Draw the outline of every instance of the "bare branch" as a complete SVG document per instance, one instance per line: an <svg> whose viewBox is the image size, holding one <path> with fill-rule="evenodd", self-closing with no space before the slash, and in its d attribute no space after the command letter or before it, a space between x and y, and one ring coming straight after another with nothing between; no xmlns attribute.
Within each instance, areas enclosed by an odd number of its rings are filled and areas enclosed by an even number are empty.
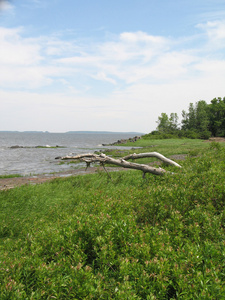
<svg viewBox="0 0 225 300"><path fill-rule="evenodd" d="M171 165L173 165L180 168L182 167L177 163L172 160L171 160L167 158L161 154L157 152L150 152L148 153L144 153L136 154L136 153L128 155L122 158L125 160L133 159L146 158L151 157L155 157L159 159L165 163Z"/></svg>
<svg viewBox="0 0 225 300"><path fill-rule="evenodd" d="M88 153L86 154L82 154L74 156L69 156L61 157L62 160L74 160L78 159L87 163L92 163L97 162L107 164L111 164L116 165L120 167L134 169L142 171L144 173L151 173L157 175L163 175L167 171L161 168L156 168L148 165L129 162L128 162L123 158L119 159L115 159L105 155L103 153L99 155L95 154Z"/></svg>

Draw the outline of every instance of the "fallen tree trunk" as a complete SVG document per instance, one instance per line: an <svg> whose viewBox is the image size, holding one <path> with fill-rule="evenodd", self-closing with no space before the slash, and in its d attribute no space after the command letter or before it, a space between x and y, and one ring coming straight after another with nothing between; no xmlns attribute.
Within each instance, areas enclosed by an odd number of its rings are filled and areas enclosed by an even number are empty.
<svg viewBox="0 0 225 300"><path fill-rule="evenodd" d="M136 153L128 155L122 158L125 160L133 159L131 160L142 158L155 157L159 159L165 163L171 165L173 165L180 168L182 167L177 163L172 160L167 158L161 154L157 152L150 152L148 153L144 153L136 154Z"/></svg>
<svg viewBox="0 0 225 300"><path fill-rule="evenodd" d="M129 159L132 159L150 157L156 157L163 161L164 162L177 167L181 167L180 165L173 161L156 152L152 152L150 153L132 154L119 159L112 158L102 153L101 155L90 153L82 154L74 156L70 156L58 157L55 159L70 160L78 160L86 162L87 166L87 168L89 167L91 163L95 163L97 162L103 165L104 167L104 164L111 164L116 165L120 167L134 169L139 170L143 172L143 176L144 178L146 173L151 173L157 175L163 175L167 171L163 169L159 167L159 168L154 167L144 164L140 164L126 161Z"/></svg>

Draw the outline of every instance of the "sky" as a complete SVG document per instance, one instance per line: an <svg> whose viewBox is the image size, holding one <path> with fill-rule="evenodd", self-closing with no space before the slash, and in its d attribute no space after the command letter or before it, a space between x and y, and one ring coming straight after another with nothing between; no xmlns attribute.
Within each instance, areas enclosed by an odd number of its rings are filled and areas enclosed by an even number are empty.
<svg viewBox="0 0 225 300"><path fill-rule="evenodd" d="M225 97L225 0L78 0L17 0L12 1L0 0L0 130L65 132L81 130L128 132L132 131L146 133L156 129L158 117L163 113L178 113L180 120L182 110L188 111L189 104L204 99L208 104L214 97Z"/></svg>

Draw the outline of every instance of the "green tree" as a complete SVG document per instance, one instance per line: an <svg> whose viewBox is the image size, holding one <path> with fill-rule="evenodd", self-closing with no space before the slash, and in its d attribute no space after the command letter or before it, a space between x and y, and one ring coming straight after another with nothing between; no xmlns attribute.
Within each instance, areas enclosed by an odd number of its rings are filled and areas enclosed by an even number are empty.
<svg viewBox="0 0 225 300"><path fill-rule="evenodd" d="M158 118L157 125L158 123L157 129L159 132L164 133L174 134L178 129L178 117L177 113L172 113L171 112L170 117L165 113L161 113L161 114Z"/></svg>
<svg viewBox="0 0 225 300"><path fill-rule="evenodd" d="M182 114L183 119L182 120L182 129L185 133L186 131L186 136L194 138L198 137L203 138L209 138L211 134L209 130L209 109L207 103L203 100L196 102L195 105L192 103L189 104L189 108L188 112L183 111Z"/></svg>
<svg viewBox="0 0 225 300"><path fill-rule="evenodd" d="M209 113L208 104L203 100L196 102L195 113L195 121L196 131L199 133L200 137L200 138L204 138L207 139L211 136L211 132L209 130Z"/></svg>
<svg viewBox="0 0 225 300"><path fill-rule="evenodd" d="M168 115L165 113L160 113L162 114L158 117L158 121L156 123L158 124L157 129L159 132L168 133L169 131L169 126L170 124Z"/></svg>
<svg viewBox="0 0 225 300"><path fill-rule="evenodd" d="M223 99L219 97L220 98L214 98L209 105L209 129L212 133L213 136L225 136L225 96Z"/></svg>
<svg viewBox="0 0 225 300"><path fill-rule="evenodd" d="M175 134L175 135L180 137L184 136L190 138L202 138L206 139L213 135L214 136L225 136L225 96L223 99L219 97L213 99L210 104L207 104L206 101L202 100L199 101L194 104L190 102L187 112L183 110L182 112L181 129L179 126L178 121L178 117L177 113L171 113L169 117L166 113L162 113L158 118L157 124L157 131L152 132L153 136L159 135L164 138L168 138Z"/></svg>
<svg viewBox="0 0 225 300"><path fill-rule="evenodd" d="M184 131L188 129L189 123L188 113L187 112L183 110L182 113L182 119L181 124L182 122L182 127L181 127Z"/></svg>
<svg viewBox="0 0 225 300"><path fill-rule="evenodd" d="M189 105L188 120L189 120L188 125L188 129L192 130L196 130L196 110L193 103L190 103Z"/></svg>
<svg viewBox="0 0 225 300"><path fill-rule="evenodd" d="M190 103L189 106L188 113L183 110L182 113L183 120L182 121L182 129L187 130L196 130L197 126L196 125L196 111L195 107L193 103Z"/></svg>

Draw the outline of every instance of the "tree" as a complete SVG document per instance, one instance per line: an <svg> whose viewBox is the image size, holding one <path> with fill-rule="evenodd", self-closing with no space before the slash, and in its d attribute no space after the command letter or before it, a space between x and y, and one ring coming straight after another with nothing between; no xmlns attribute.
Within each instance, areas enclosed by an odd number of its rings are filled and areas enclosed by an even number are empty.
<svg viewBox="0 0 225 300"><path fill-rule="evenodd" d="M149 136L158 137L169 138L175 135L180 137L184 136L190 138L200 138L207 139L211 136L225 136L225 96L223 99L219 97L213 99L210 104L207 104L206 101L202 100L199 101L194 104L190 102L187 112L183 110L182 113L181 128L179 127L178 120L178 115L175 113L171 113L169 117L166 113L162 113L158 118L157 125L157 131L153 131Z"/></svg>
<svg viewBox="0 0 225 300"><path fill-rule="evenodd" d="M174 132L179 129L178 126L179 126L178 121L178 117L177 113L171 113L170 116L169 121L170 131L173 132Z"/></svg>
<svg viewBox="0 0 225 300"><path fill-rule="evenodd" d="M220 98L214 98L211 102L208 107L209 111L209 129L212 133L213 136L225 136L225 96L223 99L219 97Z"/></svg>
<svg viewBox="0 0 225 300"><path fill-rule="evenodd" d="M156 123L158 124L157 129L159 132L168 133L169 129L169 126L170 124L168 115L165 113L161 113L161 116L158 117L158 121Z"/></svg>
<svg viewBox="0 0 225 300"><path fill-rule="evenodd" d="M181 120L182 127L181 127L184 131L188 129L189 123L188 113L183 110L182 113L182 122Z"/></svg>
<svg viewBox="0 0 225 300"><path fill-rule="evenodd" d="M157 128L159 132L164 133L171 133L171 134L175 133L176 130L178 130L178 117L177 113L172 113L171 112L170 117L165 113L161 113L161 116L158 117L157 125L158 124Z"/></svg>
<svg viewBox="0 0 225 300"><path fill-rule="evenodd" d="M196 102L195 105L192 103L189 104L189 108L188 113L184 111L182 113L182 130L187 133L186 134L187 137L193 137L206 138L206 139L210 137L211 133L209 130L209 111L207 103L203 100L200 101Z"/></svg>
<svg viewBox="0 0 225 300"><path fill-rule="evenodd" d="M190 103L189 107L189 111L188 115L189 119L189 129L195 129L193 130L197 129L196 124L196 110L193 103Z"/></svg>
<svg viewBox="0 0 225 300"><path fill-rule="evenodd" d="M196 111L193 103L190 103L188 113L186 113L183 109L182 114L183 118L182 123L182 129L187 130L196 130Z"/></svg>
<svg viewBox="0 0 225 300"><path fill-rule="evenodd" d="M211 132L209 130L209 118L208 107L207 103L203 100L196 102L195 115L196 119L195 121L196 131L199 133L200 137L200 138L204 138L207 139L211 136Z"/></svg>

